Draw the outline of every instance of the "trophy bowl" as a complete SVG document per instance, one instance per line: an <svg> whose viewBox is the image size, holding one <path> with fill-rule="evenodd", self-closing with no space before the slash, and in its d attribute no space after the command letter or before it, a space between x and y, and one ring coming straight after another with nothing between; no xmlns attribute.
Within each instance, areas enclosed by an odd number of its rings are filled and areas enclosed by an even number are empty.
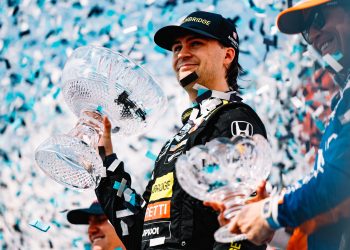
<svg viewBox="0 0 350 250"><path fill-rule="evenodd" d="M219 202L225 205L224 217L227 219L233 218L245 204L246 200L254 193L258 185L268 177L272 166L270 146L264 137L260 135L255 135L251 137L237 136L230 139L226 138L216 138L204 145L199 145L192 148L183 155L178 158L176 165L176 176L182 188L189 194L195 198L204 201ZM217 242L226 243L245 240L246 236L242 234L232 234L229 230L228 225L219 228L214 235Z"/></svg>
<svg viewBox="0 0 350 250"><path fill-rule="evenodd" d="M64 67L62 74L63 87L62 92L64 99L68 106L79 119L77 124L67 135L56 135L43 142L36 150L35 159L40 168L54 180L71 188L85 189L90 188L96 188L101 178L105 176L105 169L97 150L99 140L104 132L103 117L107 116L112 126L112 132L123 136L136 135L149 130L165 111L167 104L167 98L157 83L145 69L122 54L106 48L97 46L84 46L76 49L68 59Z"/></svg>

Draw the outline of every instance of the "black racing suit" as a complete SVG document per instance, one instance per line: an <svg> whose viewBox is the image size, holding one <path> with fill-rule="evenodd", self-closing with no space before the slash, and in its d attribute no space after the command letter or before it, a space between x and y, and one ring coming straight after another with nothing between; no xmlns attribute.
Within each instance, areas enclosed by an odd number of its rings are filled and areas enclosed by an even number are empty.
<svg viewBox="0 0 350 250"><path fill-rule="evenodd" d="M104 164L107 168L107 177L102 179L96 190L97 197L110 221L115 228L117 233L122 240L127 249L232 249L265 249L266 246L258 247L247 241L228 244L223 244L215 242L213 234L219 227L217 219L218 214L209 207L204 206L202 202L188 195L180 186L175 176L175 162L180 155L196 145L203 144L217 137L231 137L238 134L260 134L266 137L266 132L263 124L254 111L247 105L242 103L240 98L231 92L226 100L210 97L203 100L198 99L199 105L193 109L199 111L198 118L188 120L177 134L165 144L156 160L152 178L148 184L142 197L131 188L131 179L129 174L124 171L123 163L118 160L115 154L105 157ZM185 118L189 116L190 112L185 112Z"/></svg>

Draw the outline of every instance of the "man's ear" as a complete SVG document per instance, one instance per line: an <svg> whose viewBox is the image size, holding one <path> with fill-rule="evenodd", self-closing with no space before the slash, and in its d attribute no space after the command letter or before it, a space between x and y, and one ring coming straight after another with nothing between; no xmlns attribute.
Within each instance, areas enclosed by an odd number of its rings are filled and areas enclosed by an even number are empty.
<svg viewBox="0 0 350 250"><path fill-rule="evenodd" d="M235 56L235 52L234 48L230 47L228 47L227 46L226 51L224 62L225 66L226 66L230 65L233 60L234 60Z"/></svg>

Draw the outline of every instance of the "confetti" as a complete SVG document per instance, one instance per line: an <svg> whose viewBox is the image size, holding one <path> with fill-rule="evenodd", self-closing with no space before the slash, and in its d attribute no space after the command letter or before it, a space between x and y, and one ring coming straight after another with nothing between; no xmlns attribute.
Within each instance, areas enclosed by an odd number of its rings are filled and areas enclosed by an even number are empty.
<svg viewBox="0 0 350 250"><path fill-rule="evenodd" d="M12 0L0 2L0 66L1 88L0 127L1 195L0 212L6 226L0 230L0 241L8 243L8 249L65 249L75 245L89 249L90 245L82 234L66 221L66 209L82 207L84 203L96 199L93 193L70 190L54 182L38 169L34 162L34 150L40 142L52 135L68 133L77 121L63 100L61 74L65 61L75 48L89 44L97 44L111 48L135 59L154 75L168 96L170 108L150 133L138 137L122 138L112 135L114 147L125 168L132 176L134 187L141 194L152 173L153 165L163 144L181 128L181 113L192 105L176 81L171 65L171 53L155 45L152 36L160 27L180 22L187 14L198 9L216 12L228 17L236 24L240 40L240 63L246 71L239 81L244 100L256 110L266 126L274 152L274 169L270 178L271 183L280 187L298 179L310 169L316 145L311 139L318 136L324 127L332 97L337 88L325 74L314 75L315 60L322 67L327 65L321 56L317 55L296 36L286 36L276 31L275 18L280 10L286 7L286 1L251 0L192 1L152 0L140 1L136 0L122 1L116 5L113 1L82 0L74 1L26 1ZM327 63L336 67L342 55L336 54ZM120 196L126 187L121 188L122 182L115 182L114 186ZM42 218L33 222L30 227L23 226L23 222L30 221L34 218ZM131 192L128 197L131 204L136 204L135 197ZM50 221L53 230L48 231L50 226L40 221ZM123 233L128 235L128 227L124 225ZM37 237L38 230L48 232ZM348 122L348 113L341 121ZM153 110L145 110L146 115Z"/></svg>
<svg viewBox="0 0 350 250"><path fill-rule="evenodd" d="M43 224L43 223L38 220L34 221L36 222L31 222L30 225L38 229L43 232L47 232L50 228L50 226L48 225Z"/></svg>

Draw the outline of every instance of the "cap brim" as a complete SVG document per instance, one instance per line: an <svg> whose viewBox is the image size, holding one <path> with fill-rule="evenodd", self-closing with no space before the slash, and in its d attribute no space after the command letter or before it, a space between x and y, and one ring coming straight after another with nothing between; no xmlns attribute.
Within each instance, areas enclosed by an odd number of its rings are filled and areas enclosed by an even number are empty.
<svg viewBox="0 0 350 250"><path fill-rule="evenodd" d="M177 26L175 25L169 25L171 26L166 26L162 28L157 31L154 37L155 42L158 46L170 51L172 50L172 46L177 38L190 33L193 33L201 35L218 40L220 40L218 38L206 32L188 27Z"/></svg>
<svg viewBox="0 0 350 250"><path fill-rule="evenodd" d="M67 220L72 224L89 224L89 216L94 215L104 215L104 213L102 209L95 209L87 208L85 209L80 209L72 210L67 213Z"/></svg>
<svg viewBox="0 0 350 250"><path fill-rule="evenodd" d="M333 1L331 0L308 0L303 2L302 2L281 12L277 17L277 25L279 30L284 33L289 34L296 34L302 32L305 28L303 12L303 10L309 9L317 6Z"/></svg>

